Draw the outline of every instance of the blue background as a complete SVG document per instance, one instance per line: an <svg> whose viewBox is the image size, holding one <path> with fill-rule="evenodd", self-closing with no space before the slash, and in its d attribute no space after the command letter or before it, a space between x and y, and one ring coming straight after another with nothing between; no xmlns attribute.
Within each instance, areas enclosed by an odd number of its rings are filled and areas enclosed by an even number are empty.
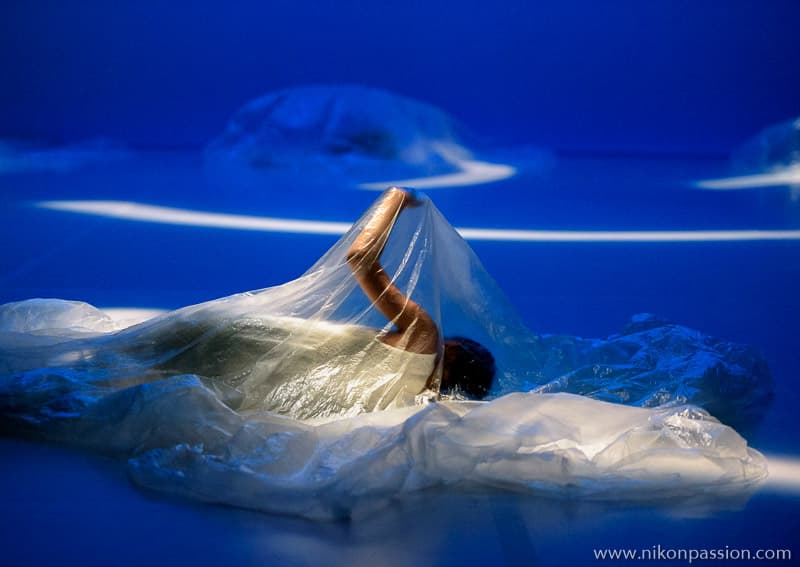
<svg viewBox="0 0 800 567"><path fill-rule="evenodd" d="M350 187L330 187L312 199L301 175L292 187L265 184L263 189L209 183L199 148L221 132L235 109L262 93L295 85L357 83L383 88L429 102L456 116L490 146L527 144L556 150L553 164L493 184L430 190L435 203L455 226L569 230L799 229L800 206L786 186L744 191L699 191L691 182L729 174L727 152L765 126L800 115L800 2L793 0L672 0L455 2L255 1L200 2L11 0L0 3L0 139L18 138L59 145L104 135L137 148L132 159L93 163L73 170L0 173L0 303L38 296L85 300L100 306L171 308L286 281L303 272L336 238L126 222L39 209L30 204L47 199L114 199L206 211L352 222L377 195ZM800 518L797 495L764 488L749 500L703 507L682 502L673 507L578 502L491 492L422 494L359 524L322 524L204 505L136 491L125 478L124 462L11 439L0 439L0 483L5 512L0 515L0 563L161 564L494 564L593 564L592 547L788 547L795 539ZM618 332L633 313L647 311L722 338L753 345L765 354L775 379L776 397L762 424L743 433L752 446L769 454L798 456L800 266L797 241L641 244L472 242L474 248L534 331L602 336Z"/></svg>
<svg viewBox="0 0 800 567"><path fill-rule="evenodd" d="M767 124L800 115L800 6L795 0L707 0L499 2L343 1L199 2L26 0L5 2L0 7L0 131L1 135L72 141L101 134L143 147L198 146L220 132L233 110L260 93L297 84L354 82L385 88L442 106L483 136L559 149L650 152L723 153Z"/></svg>

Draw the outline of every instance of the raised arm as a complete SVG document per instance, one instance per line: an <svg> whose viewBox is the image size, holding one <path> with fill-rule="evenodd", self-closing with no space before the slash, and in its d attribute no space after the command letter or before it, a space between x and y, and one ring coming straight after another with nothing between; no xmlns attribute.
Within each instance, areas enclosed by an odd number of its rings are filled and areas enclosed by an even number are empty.
<svg viewBox="0 0 800 567"><path fill-rule="evenodd" d="M393 283L380 264L380 258L395 222L402 210L414 201L414 197L408 192L399 188L392 188L387 191L370 219L349 250L347 256L348 263L361 288L372 302L397 328L397 332L391 334L384 339L387 343L413 352L426 353L436 353L438 346L438 330L434 321L421 306L404 295Z"/></svg>

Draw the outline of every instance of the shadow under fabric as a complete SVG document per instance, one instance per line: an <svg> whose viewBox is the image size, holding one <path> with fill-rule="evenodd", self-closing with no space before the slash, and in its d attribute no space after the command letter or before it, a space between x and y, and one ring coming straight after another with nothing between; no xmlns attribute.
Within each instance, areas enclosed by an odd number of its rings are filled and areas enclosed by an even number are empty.
<svg viewBox="0 0 800 567"><path fill-rule="evenodd" d="M301 277L280 286L235 295L174 311L132 327L116 330L105 314L82 303L39 299L0 306L0 409L4 429L84 446L130 458L131 478L143 485L228 504L318 518L347 516L379 506L402 493L440 485L473 484L618 497L673 495L700 486L726 490L749 485L766 475L765 460L737 434L700 409L682 406L649 409L626 407L569 395L524 393L547 381L540 370L540 338L530 332L472 250L426 197L418 206L406 208L397 217L380 261L401 292L421 305L439 325L440 337L467 336L488 348L496 359L497 375L487 403L452 400L426 406L414 405L414 398L441 357L410 354L379 342L393 327L364 295L346 262L347 251L373 213L377 201L330 250Z"/></svg>

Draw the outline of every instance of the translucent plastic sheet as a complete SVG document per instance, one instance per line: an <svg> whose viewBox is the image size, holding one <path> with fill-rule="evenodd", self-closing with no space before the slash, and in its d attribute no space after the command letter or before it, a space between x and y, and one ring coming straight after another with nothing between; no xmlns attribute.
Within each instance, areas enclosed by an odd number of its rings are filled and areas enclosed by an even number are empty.
<svg viewBox="0 0 800 567"><path fill-rule="evenodd" d="M490 349L498 371L487 403L453 400L418 406L414 398L430 379L434 388L441 372L442 356L412 353L382 343L394 327L359 288L346 257L384 196L302 277L277 287L236 295L178 310L117 332L108 317L84 303L38 300L0 306L0 406L4 428L131 457L131 477L141 484L209 500L272 511L327 518L368 511L405 492L443 485L480 484L507 488L619 498L693 493L699 488L724 490L749 484L766 475L765 461L736 432L698 409L684 406L658 409L632 408L565 394L508 393L528 391L544 382L540 338L529 331L468 246L427 198L397 214L380 260L399 291L422 306L439 328L439 342L451 335L470 337Z"/></svg>

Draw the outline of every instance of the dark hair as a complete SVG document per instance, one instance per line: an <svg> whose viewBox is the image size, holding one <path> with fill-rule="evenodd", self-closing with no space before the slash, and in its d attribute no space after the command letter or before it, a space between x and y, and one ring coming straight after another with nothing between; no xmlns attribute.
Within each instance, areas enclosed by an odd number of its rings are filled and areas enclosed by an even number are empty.
<svg viewBox="0 0 800 567"><path fill-rule="evenodd" d="M476 399L482 399L487 395L491 387L495 373L495 361L489 350L479 343L471 339L457 336L445 339L443 362L444 370L441 388L442 393L460 392Z"/></svg>

